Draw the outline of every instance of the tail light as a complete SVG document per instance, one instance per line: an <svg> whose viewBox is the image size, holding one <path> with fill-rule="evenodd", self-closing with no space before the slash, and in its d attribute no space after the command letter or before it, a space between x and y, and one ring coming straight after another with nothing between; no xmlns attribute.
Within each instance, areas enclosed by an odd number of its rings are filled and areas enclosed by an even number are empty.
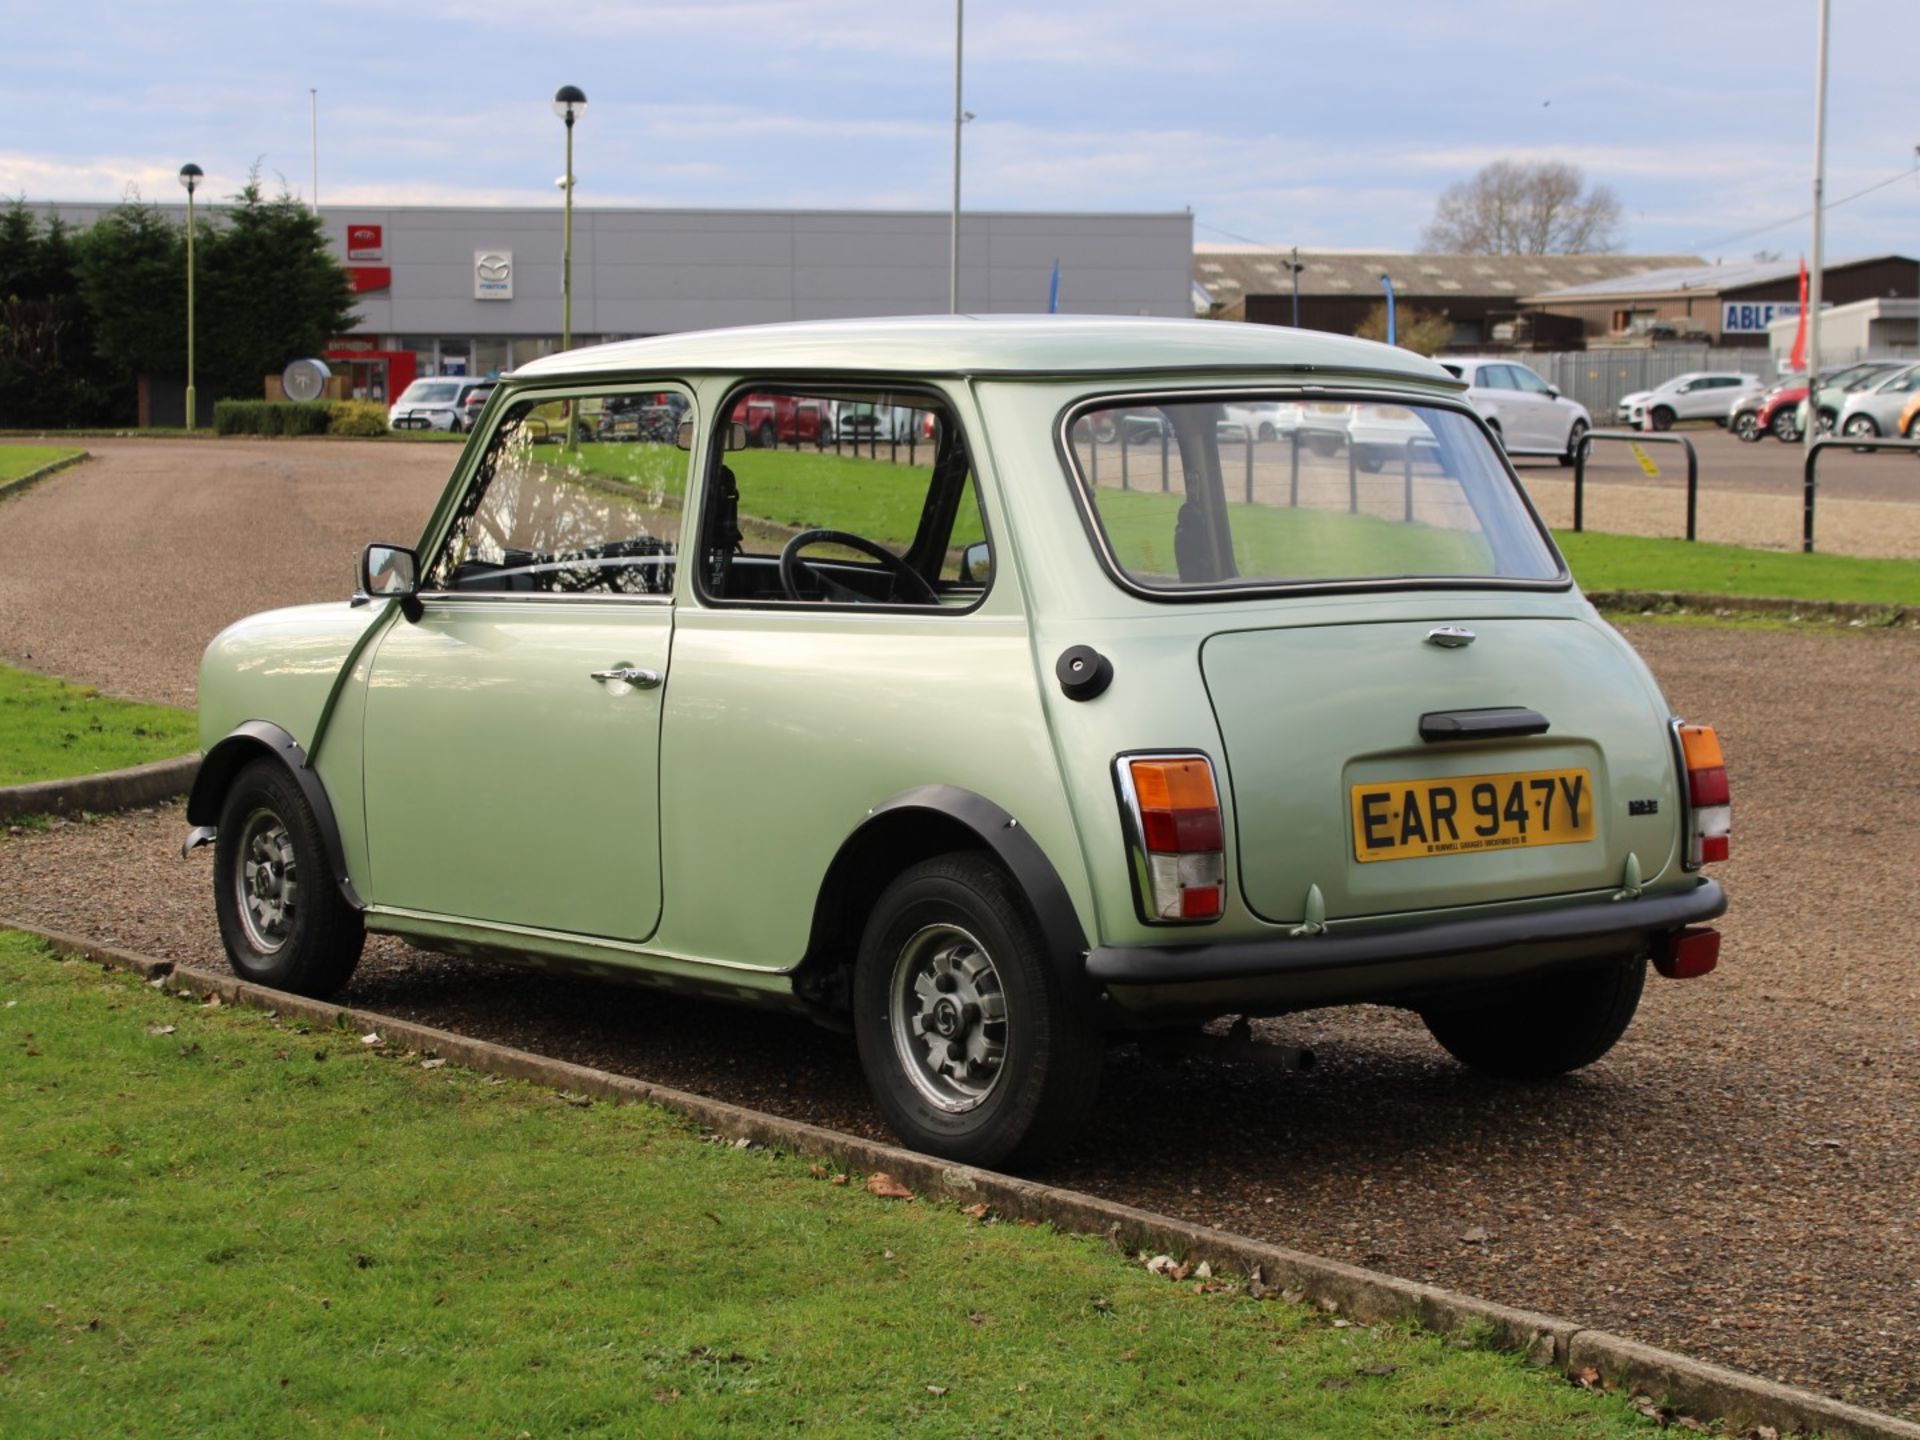
<svg viewBox="0 0 1920 1440"><path fill-rule="evenodd" d="M1137 900L1143 918L1151 923L1207 922L1217 919L1224 909L1225 881L1223 822L1211 766L1204 754L1180 753L1120 757L1115 763L1116 780L1128 826Z"/></svg>
<svg viewBox="0 0 1920 1440"><path fill-rule="evenodd" d="M1692 869L1728 858L1730 833L1730 792L1720 743L1712 727L1681 724L1676 726L1685 770L1688 795L1685 868Z"/></svg>

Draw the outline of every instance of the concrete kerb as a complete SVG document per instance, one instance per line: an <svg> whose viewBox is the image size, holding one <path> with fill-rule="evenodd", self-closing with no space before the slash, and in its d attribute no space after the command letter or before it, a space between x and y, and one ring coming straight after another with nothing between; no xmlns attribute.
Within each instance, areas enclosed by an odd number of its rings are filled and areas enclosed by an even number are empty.
<svg viewBox="0 0 1920 1440"><path fill-rule="evenodd" d="M1144 1248L1209 1262L1251 1276L1257 1267L1266 1285L1361 1323L1413 1322L1443 1336L1524 1354L1531 1362L1563 1373L1620 1392L1653 1397L1697 1418L1854 1440L1920 1440L1920 1425L1669 1352L1602 1331L1201 1226L1046 1184L969 1167L667 1087L370 1012L295 996L2 917L0 927L36 935L62 953L167 982L177 992L366 1033L477 1071L622 1103L644 1102L669 1109L713 1132L824 1160L854 1172L885 1171L926 1197L986 1204L1005 1219L1052 1223L1058 1229L1104 1237L1123 1252Z"/></svg>
<svg viewBox="0 0 1920 1440"><path fill-rule="evenodd" d="M0 823L31 815L105 813L160 803L189 793L200 761L198 753L92 775L0 788Z"/></svg>
<svg viewBox="0 0 1920 1440"><path fill-rule="evenodd" d="M0 483L0 500L22 493L33 485L63 470L79 464L90 458L89 452L83 450L78 453L50 463Z"/></svg>

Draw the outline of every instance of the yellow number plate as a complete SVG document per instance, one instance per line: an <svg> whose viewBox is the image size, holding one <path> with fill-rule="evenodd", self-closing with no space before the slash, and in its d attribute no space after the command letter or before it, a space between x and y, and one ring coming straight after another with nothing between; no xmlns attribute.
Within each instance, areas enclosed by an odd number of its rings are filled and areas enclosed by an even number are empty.
<svg viewBox="0 0 1920 1440"><path fill-rule="evenodd" d="M1373 783L1350 787L1355 857L1361 863L1581 842L1594 838L1593 785L1589 771L1576 769Z"/></svg>

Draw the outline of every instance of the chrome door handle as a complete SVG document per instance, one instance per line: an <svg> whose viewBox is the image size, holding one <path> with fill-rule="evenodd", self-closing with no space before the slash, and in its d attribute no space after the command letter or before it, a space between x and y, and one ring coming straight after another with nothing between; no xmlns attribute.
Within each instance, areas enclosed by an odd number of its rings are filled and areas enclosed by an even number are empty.
<svg viewBox="0 0 1920 1440"><path fill-rule="evenodd" d="M641 689L657 688L662 682L662 674L653 670L632 666L618 666L612 668L590 672L590 678L600 681L620 681Z"/></svg>

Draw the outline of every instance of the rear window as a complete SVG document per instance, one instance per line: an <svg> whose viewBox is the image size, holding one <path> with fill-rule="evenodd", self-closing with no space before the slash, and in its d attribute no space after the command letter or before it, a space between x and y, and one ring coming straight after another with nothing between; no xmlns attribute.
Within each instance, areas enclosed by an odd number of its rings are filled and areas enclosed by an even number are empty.
<svg viewBox="0 0 1920 1440"><path fill-rule="evenodd" d="M1172 593L1338 582L1557 582L1564 577L1559 561L1486 434L1465 414L1446 407L1354 397L1302 400L1297 397L1198 399L1183 397L1081 407L1067 420L1068 464L1112 565L1138 587Z"/></svg>

